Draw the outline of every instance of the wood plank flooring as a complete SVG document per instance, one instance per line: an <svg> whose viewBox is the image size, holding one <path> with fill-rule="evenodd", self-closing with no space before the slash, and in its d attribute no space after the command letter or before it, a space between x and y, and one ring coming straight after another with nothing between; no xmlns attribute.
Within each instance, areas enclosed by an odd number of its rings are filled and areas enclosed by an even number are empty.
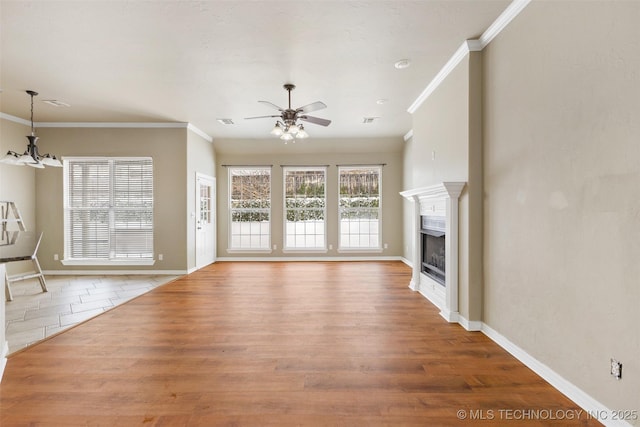
<svg viewBox="0 0 640 427"><path fill-rule="evenodd" d="M498 425L503 426L600 425L583 413L578 419L579 408L482 334L467 332L460 326L446 323L427 300L408 289L410 269L400 262L241 262L219 262L154 290L67 331L10 356L0 388L0 424L4 426L212 426L223 425L260 426L319 425L344 426L437 426ZM571 419L557 420L559 414Z"/></svg>

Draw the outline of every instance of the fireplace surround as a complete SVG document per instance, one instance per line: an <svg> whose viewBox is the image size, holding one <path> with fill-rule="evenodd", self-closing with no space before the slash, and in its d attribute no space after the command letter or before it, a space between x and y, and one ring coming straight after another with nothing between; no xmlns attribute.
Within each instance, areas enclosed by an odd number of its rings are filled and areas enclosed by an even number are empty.
<svg viewBox="0 0 640 427"><path fill-rule="evenodd" d="M410 260L412 264L412 277L409 287L413 290L421 293L441 310L440 314L449 322L458 322L458 213L459 199L466 182L442 182L441 184L404 191L399 194L415 204L412 214L412 235L414 236L413 249ZM444 253L438 244L444 243ZM430 237L438 239L433 241Z"/></svg>

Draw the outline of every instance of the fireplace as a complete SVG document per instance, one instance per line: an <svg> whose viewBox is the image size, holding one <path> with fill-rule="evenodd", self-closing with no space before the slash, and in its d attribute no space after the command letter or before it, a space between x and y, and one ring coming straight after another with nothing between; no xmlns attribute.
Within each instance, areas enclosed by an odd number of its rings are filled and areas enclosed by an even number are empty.
<svg viewBox="0 0 640 427"><path fill-rule="evenodd" d="M430 277L443 286L445 286L446 280L446 218L441 217L421 216L421 227L420 231L421 249L421 272Z"/></svg>
<svg viewBox="0 0 640 427"><path fill-rule="evenodd" d="M412 277L408 288L419 292L436 305L441 310L440 314L450 322L458 322L458 266L459 262L458 245L458 216L459 198L466 183L462 182L444 182L436 185L403 191L401 195L414 204L413 208L411 233L414 237L410 259L412 267Z"/></svg>

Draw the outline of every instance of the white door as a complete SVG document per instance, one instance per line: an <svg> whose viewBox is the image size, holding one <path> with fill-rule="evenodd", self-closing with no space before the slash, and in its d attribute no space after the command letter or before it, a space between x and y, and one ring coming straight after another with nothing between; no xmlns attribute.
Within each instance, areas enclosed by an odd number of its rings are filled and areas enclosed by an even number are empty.
<svg viewBox="0 0 640 427"><path fill-rule="evenodd" d="M214 262L216 255L216 208L215 203L216 199L215 182L215 178L201 174L197 174L196 179L196 264L196 268L199 269Z"/></svg>

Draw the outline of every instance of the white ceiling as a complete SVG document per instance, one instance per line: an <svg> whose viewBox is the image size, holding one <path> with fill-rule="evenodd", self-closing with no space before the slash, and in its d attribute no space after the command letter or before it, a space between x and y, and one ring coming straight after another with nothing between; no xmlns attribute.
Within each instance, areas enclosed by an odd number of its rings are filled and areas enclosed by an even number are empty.
<svg viewBox="0 0 640 427"><path fill-rule="evenodd" d="M29 97L23 92L28 89L39 91L35 106L35 122L189 122L214 138L266 138L276 119L244 120L248 116L270 115L276 111L256 102L262 99L287 108L287 94L281 85L290 82L298 86L292 93L293 108L321 100L329 107L309 114L334 121L326 128L311 124L305 126L312 138L400 137L411 129L411 118L407 109L465 39L478 38L508 5L510 0L471 0L265 1L4 1L0 3L1 30L0 112L29 119ZM53 107L39 101L52 98L71 104L70 108ZM394 69L395 61L409 57L412 66L402 70ZM364 116L380 116L372 125L361 123ZM219 125L216 118L232 118L235 125ZM379 98L388 100L382 105L375 103Z"/></svg>

